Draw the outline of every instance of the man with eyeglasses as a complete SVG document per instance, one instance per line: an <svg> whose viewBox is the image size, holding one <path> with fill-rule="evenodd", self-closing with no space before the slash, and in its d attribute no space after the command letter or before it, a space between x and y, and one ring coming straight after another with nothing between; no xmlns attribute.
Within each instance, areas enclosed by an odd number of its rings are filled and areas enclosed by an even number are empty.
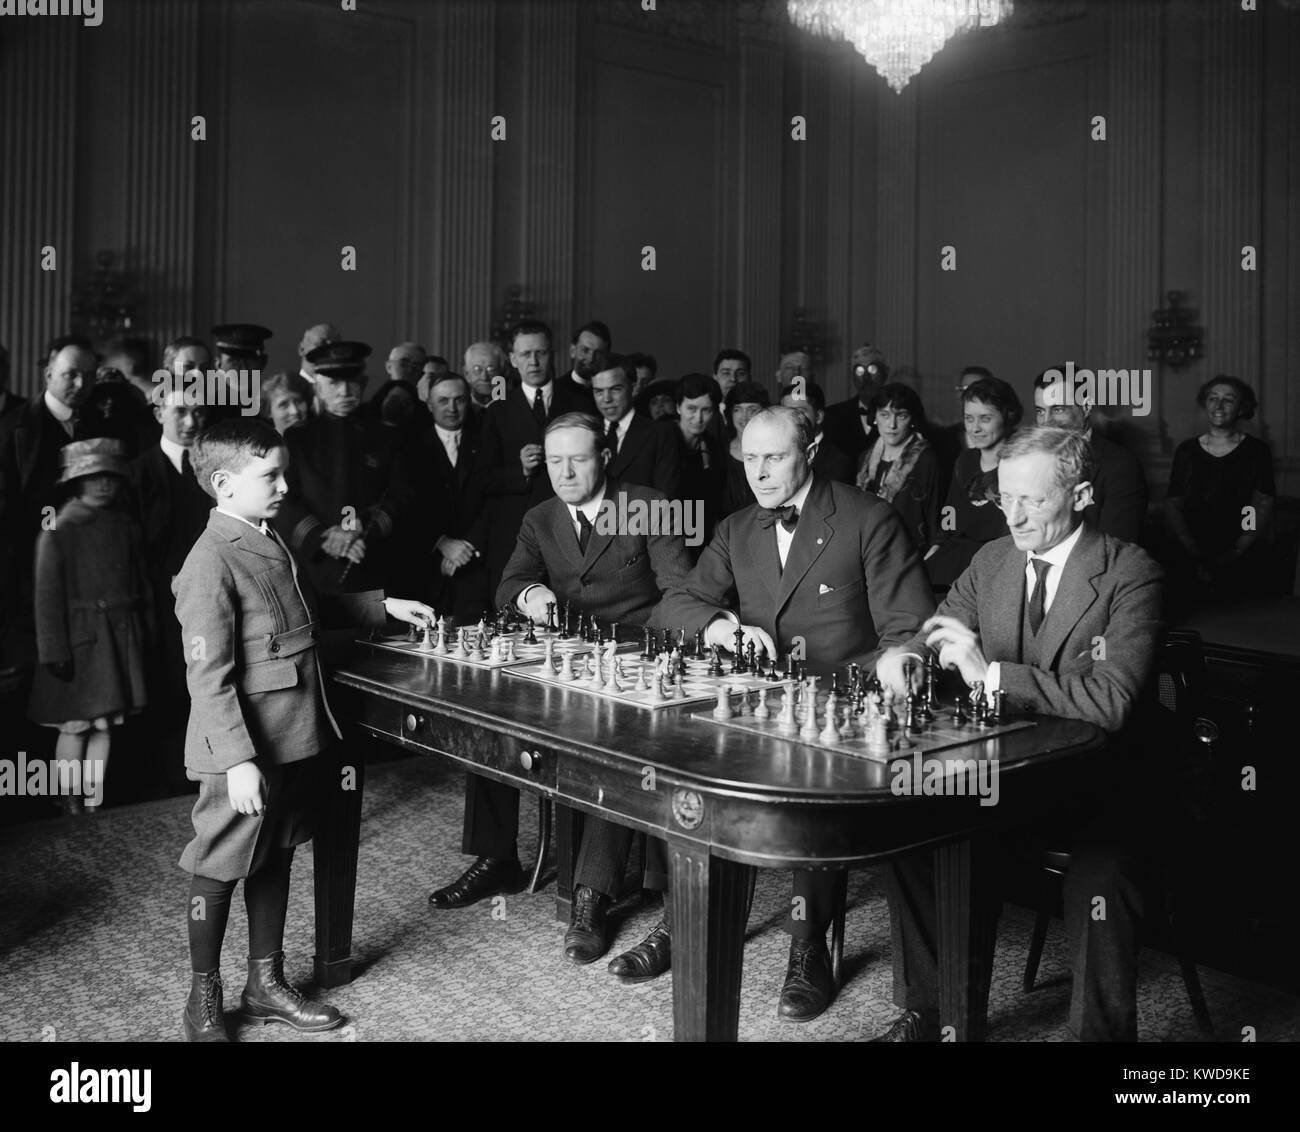
<svg viewBox="0 0 1300 1132"><path fill-rule="evenodd" d="M465 351L463 373L470 385L471 397L471 409L476 417L491 404L494 398L500 399L505 393L504 383L498 383L497 378L504 378L508 371L507 357L501 347L494 342L485 342L472 343Z"/></svg>
<svg viewBox="0 0 1300 1132"><path fill-rule="evenodd" d="M1093 408L1084 391L1066 379L1066 366L1044 370L1034 378L1035 424L1072 429L1082 434L1091 444L1095 469L1092 500L1084 515L1085 521L1105 533L1129 542L1139 543L1146 517L1149 493L1142 465L1132 453L1120 445L1099 434L1090 421Z"/></svg>
<svg viewBox="0 0 1300 1132"><path fill-rule="evenodd" d="M985 544L913 641L882 654L877 670L882 683L899 695L906 695L905 660L934 654L942 667L957 670L968 685L982 684L989 696L1003 691L1009 714L1034 713L1089 721L1115 734L1126 724L1151 674L1160 622L1162 570L1142 549L1099 531L1083 521L1092 494L1093 456L1086 438L1076 429L1041 427L1017 433L1001 448L998 478L1010 535ZM1077 1040L1136 1040L1136 962L1141 903L1131 834L1146 822L1130 773L1111 774L1098 764L1099 794L1112 782L1114 791L1096 808L1079 804L1043 823L1057 847L1073 832L1070 866L1065 881L1064 906L1074 980L1068 1028ZM939 1032L934 860L929 850L893 860L885 872L893 925L894 999L905 1012L879 1041L938 1040ZM992 926L1000 897L990 868L977 866L972 899L987 904L985 922ZM982 950L989 964L978 976L986 982L991 970L992 936ZM1105 918L1093 919L1096 898L1105 898ZM1035 838L1021 831L1014 843ZM977 841L977 854L990 847Z"/></svg>

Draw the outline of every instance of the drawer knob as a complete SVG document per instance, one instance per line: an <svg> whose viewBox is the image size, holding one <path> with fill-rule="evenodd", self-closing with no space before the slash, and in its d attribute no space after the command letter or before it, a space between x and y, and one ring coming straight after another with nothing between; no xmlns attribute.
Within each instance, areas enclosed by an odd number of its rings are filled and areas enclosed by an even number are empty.
<svg viewBox="0 0 1300 1132"><path fill-rule="evenodd" d="M533 751L523 750L519 757L520 764L525 771L539 770L542 758L541 751Z"/></svg>
<svg viewBox="0 0 1300 1132"><path fill-rule="evenodd" d="M406 729L410 732L416 732L424 720L412 713L405 716L405 723Z"/></svg>

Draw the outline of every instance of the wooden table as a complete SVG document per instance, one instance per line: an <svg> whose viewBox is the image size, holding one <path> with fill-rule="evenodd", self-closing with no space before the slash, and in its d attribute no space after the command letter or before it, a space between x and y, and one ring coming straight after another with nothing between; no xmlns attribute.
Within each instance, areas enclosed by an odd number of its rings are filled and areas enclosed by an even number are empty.
<svg viewBox="0 0 1300 1132"><path fill-rule="evenodd" d="M751 868L846 868L922 847L934 847L937 863L941 1023L953 1026L958 1040L982 1039L988 988L969 978L989 926L978 922L971 903L971 833L1032 820L1085 783L1105 735L1088 723L1041 718L1036 726L945 752L948 757L999 759L1000 801L981 808L978 798L894 796L887 765L720 727L688 716L691 709L648 711L489 671L361 646L336 672L332 703L349 724L403 749L442 756L498 780L550 796L556 803L667 839L673 906L674 1037L678 1040L736 1039L747 898ZM332 810L316 843L317 979L328 987L351 979L351 936L363 776L358 764L353 789L330 791ZM577 835L557 838L562 874L570 865Z"/></svg>

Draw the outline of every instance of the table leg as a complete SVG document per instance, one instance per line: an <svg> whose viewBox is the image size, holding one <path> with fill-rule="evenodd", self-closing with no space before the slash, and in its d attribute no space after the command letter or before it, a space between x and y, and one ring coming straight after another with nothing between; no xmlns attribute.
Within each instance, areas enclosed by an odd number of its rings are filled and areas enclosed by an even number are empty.
<svg viewBox="0 0 1300 1132"><path fill-rule="evenodd" d="M313 841L314 883L316 918L316 953L314 963L316 981L319 986L328 987L347 984L352 978L352 939L360 826L364 778L364 765L360 743L350 743L326 767L318 829Z"/></svg>
<svg viewBox="0 0 1300 1132"><path fill-rule="evenodd" d="M980 880L974 868L975 848L967 839L935 849L940 1027L952 1027L957 1041L983 1041L986 1033L989 978L996 933L997 905L977 898L976 887Z"/></svg>
<svg viewBox="0 0 1300 1132"><path fill-rule="evenodd" d="M668 842L672 912L672 965L675 1041L736 1041L737 1035L747 896L753 868L710 856L703 846L670 838Z"/></svg>
<svg viewBox="0 0 1300 1132"><path fill-rule="evenodd" d="M557 875L556 884L556 919L567 925L570 921L573 881L584 823L584 814L557 801L554 807L554 827Z"/></svg>

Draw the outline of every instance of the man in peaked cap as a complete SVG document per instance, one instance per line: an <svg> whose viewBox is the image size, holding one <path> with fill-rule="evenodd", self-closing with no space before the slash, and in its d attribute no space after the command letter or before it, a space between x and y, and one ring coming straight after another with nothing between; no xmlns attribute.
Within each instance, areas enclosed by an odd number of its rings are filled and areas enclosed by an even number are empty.
<svg viewBox="0 0 1300 1132"><path fill-rule="evenodd" d="M258 373L266 367L268 358L264 342L272 336L270 329L254 324L231 323L213 327L211 332L214 345L214 368L219 371L242 373ZM227 378L228 391L225 397L225 404L208 404L210 423L240 415L241 406L247 404L251 391L256 388L257 377L241 379L233 375Z"/></svg>
<svg viewBox="0 0 1300 1132"><path fill-rule="evenodd" d="M306 569L313 584L322 593L356 592L388 586L393 571L392 536L405 511L409 511L413 492L409 453L402 449L393 427L362 413L362 395L367 379L364 366L372 348L361 342L337 341L313 349L305 359L315 367L318 413L285 436L291 460L286 475L289 491L274 525Z"/></svg>

